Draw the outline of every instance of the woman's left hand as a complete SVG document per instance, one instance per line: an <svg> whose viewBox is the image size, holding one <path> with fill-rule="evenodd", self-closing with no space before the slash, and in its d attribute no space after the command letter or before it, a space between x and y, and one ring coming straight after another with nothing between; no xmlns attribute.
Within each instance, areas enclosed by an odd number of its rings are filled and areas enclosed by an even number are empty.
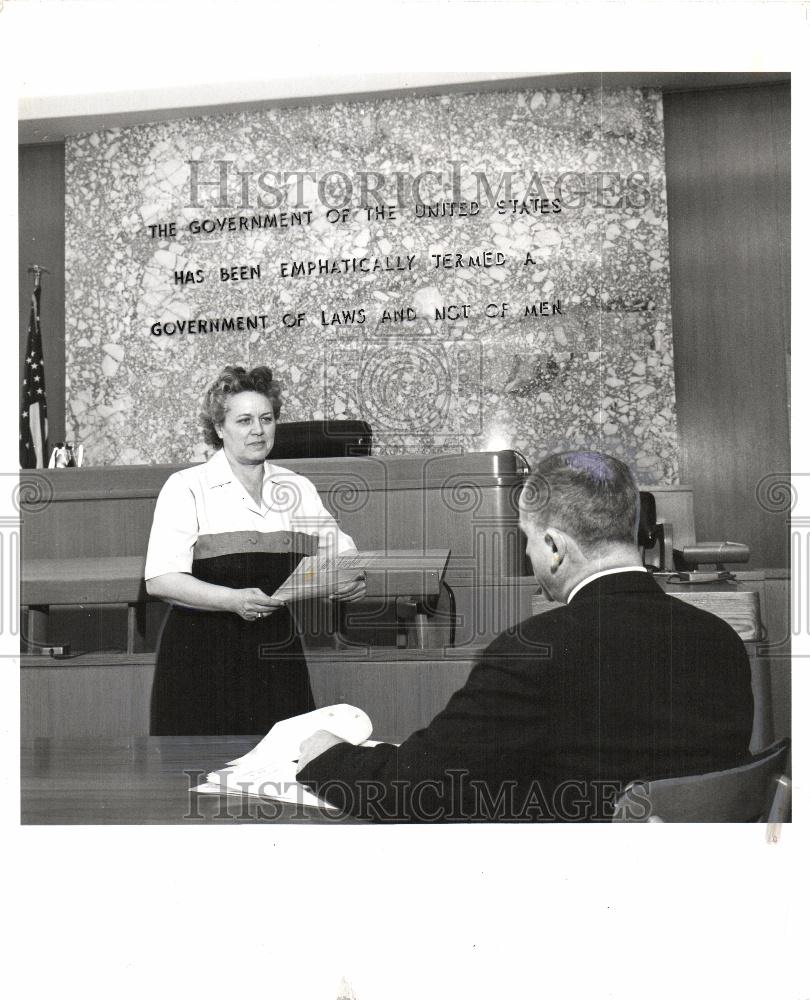
<svg viewBox="0 0 810 1000"><path fill-rule="evenodd" d="M365 575L361 574L359 577L355 575L345 580L339 580L338 584L332 592L328 595L330 599L338 600L344 602L351 602L360 600L365 596L366 588Z"/></svg>

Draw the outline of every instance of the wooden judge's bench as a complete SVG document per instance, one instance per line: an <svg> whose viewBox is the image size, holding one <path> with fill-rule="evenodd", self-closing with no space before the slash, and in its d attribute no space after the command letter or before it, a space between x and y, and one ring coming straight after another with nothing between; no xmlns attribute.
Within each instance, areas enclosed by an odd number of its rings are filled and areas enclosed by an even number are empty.
<svg viewBox="0 0 810 1000"><path fill-rule="evenodd" d="M362 707L374 722L376 738L400 741L430 720L465 681L479 653L502 629L551 605L539 604L517 517L517 499L528 471L515 451L446 455L285 459L278 463L308 477L361 551L408 552L410 558L390 578L387 597L339 607L328 601L309 601L296 608L317 705L346 702ZM155 650L166 605L145 595L143 567L156 496L175 466L74 467L22 473L22 631L21 724L23 737L119 737L147 735ZM757 710L752 745L756 748L789 733L789 644L787 571L737 571L735 583L691 587L692 592L754 594L764 626L748 643ZM658 522L667 527L676 548L695 542L692 490L684 486L653 487ZM419 570L419 555L450 550L444 575ZM671 590L686 589L663 573L657 578ZM54 658L46 648L68 646L68 656Z"/></svg>

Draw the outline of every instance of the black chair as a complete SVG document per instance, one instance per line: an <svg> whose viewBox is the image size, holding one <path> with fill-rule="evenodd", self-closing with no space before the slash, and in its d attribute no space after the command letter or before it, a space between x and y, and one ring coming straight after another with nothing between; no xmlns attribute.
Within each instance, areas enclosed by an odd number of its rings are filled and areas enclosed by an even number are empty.
<svg viewBox="0 0 810 1000"><path fill-rule="evenodd" d="M640 513L637 542L642 551L644 563L648 571L671 572L673 568L673 526L667 522L658 523L656 505L654 494L647 491L640 491ZM654 561L648 564L647 554L654 550Z"/></svg>
<svg viewBox="0 0 810 1000"><path fill-rule="evenodd" d="M271 462L281 459L325 457L367 456L371 453L372 429L366 421L352 420L322 420L320 421L279 422L276 427L275 442L270 457Z"/></svg>
<svg viewBox="0 0 810 1000"><path fill-rule="evenodd" d="M657 540L657 514L654 494L647 491L640 491L640 514L637 541L640 547L646 550L654 547Z"/></svg>
<svg viewBox="0 0 810 1000"><path fill-rule="evenodd" d="M744 764L728 770L646 782L640 781L629 783L615 802L613 822L761 822L776 823L788 821L790 817L790 781L785 774L791 740L786 738L774 744Z"/></svg>

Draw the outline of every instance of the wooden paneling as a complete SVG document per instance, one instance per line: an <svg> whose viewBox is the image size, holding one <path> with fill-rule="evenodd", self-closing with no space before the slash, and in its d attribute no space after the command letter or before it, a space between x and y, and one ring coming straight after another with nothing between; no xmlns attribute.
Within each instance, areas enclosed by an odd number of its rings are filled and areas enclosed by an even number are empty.
<svg viewBox="0 0 810 1000"><path fill-rule="evenodd" d="M81 662L42 663L44 658L25 658L21 674L21 735L25 737L53 736L70 738L83 737L142 736L149 734L149 709L154 668L154 654L133 655L126 662L112 663L102 655L85 657Z"/></svg>
<svg viewBox="0 0 810 1000"><path fill-rule="evenodd" d="M381 662L359 659L355 660L308 658L313 693L318 706L342 703L353 704L365 710L374 724L374 739L400 743L417 730L426 726L446 705L450 697L465 684L475 661L471 650L468 659L403 659L399 661Z"/></svg>
<svg viewBox="0 0 810 1000"><path fill-rule="evenodd" d="M51 443L65 438L65 281L65 225L64 145L60 143L19 147L19 210L20 374L25 351L33 276L27 273L28 266L35 263L44 266L50 273L42 276L41 319L49 425L49 438Z"/></svg>
<svg viewBox="0 0 810 1000"><path fill-rule="evenodd" d="M677 412L681 446L681 480L694 488L696 533L699 540L731 539L751 545L751 567L787 567L785 514L768 512L757 500L757 486L765 477L789 471L789 300L790 102L788 85L778 85L664 95L664 106Z"/></svg>
<svg viewBox="0 0 810 1000"><path fill-rule="evenodd" d="M53 662L44 657L24 657L21 678L21 733L24 738L41 737L67 738L88 737L144 736L149 734L149 709L155 654L135 654L114 664L100 654L83 658L81 662ZM444 707L451 695L465 683L480 649L470 647L461 656L453 655L444 658L436 651L431 657L417 651L385 651L378 656L312 653L307 658L316 705L320 706L344 702L362 707L373 720L377 738L399 742L429 722Z"/></svg>
<svg viewBox="0 0 810 1000"><path fill-rule="evenodd" d="M361 548L420 549L451 547L450 578L466 569L468 576L501 578L529 571L524 565L525 538L518 528L517 497L524 478L511 451L446 456L440 464L433 457L401 456L285 460L282 466L312 479L325 503ZM22 513L24 559L145 556L156 498L166 478L182 466L157 465L41 470L26 480ZM654 487L658 519L672 524L676 546L695 541L692 490L687 486Z"/></svg>
<svg viewBox="0 0 810 1000"><path fill-rule="evenodd" d="M450 579L458 566L474 567L476 576L518 575L524 562L525 538L518 528L517 495L525 478L516 453L504 451L443 456L400 456L285 460L283 467L306 476L315 484L325 504L362 549L451 549ZM22 559L145 556L156 498L166 478L180 467L164 465L45 470L23 481L31 486L24 491L22 510Z"/></svg>
<svg viewBox="0 0 810 1000"><path fill-rule="evenodd" d="M472 608L477 593L499 620L486 619L492 634L483 637L478 629L460 628L461 648L442 650L379 648L328 651L307 645L307 658L316 704L323 705L344 702L360 706L372 717L378 737L399 742L426 724L444 707L452 693L463 685L479 653L495 634L529 615L534 586L527 580L514 579L504 584L462 588L457 595L459 611ZM62 737L132 735L147 735L154 654L137 654L114 658L99 652L73 661L55 662L44 656L24 656L21 683L23 735ZM759 593L768 643L745 643L751 660L753 686L756 698L753 749L790 734L790 671L787 597L788 577L750 573L741 575L740 587Z"/></svg>

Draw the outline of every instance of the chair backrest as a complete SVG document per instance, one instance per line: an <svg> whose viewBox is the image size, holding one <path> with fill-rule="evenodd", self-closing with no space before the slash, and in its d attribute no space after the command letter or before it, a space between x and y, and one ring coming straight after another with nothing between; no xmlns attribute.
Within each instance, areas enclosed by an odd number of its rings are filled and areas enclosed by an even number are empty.
<svg viewBox="0 0 810 1000"><path fill-rule="evenodd" d="M371 454L372 438L372 429L366 421L352 420L318 420L295 422L280 422L277 426L274 446L271 455L271 461L295 458L365 456Z"/></svg>
<svg viewBox="0 0 810 1000"><path fill-rule="evenodd" d="M657 534L657 515L655 498L653 494L647 491L641 491L638 533L638 545L644 549L650 549L655 546Z"/></svg>
<svg viewBox="0 0 810 1000"><path fill-rule="evenodd" d="M783 739L755 756L749 762L728 770L645 782L639 781L627 785L615 803L613 822L746 822L759 821L780 822L786 819L789 808L789 781L784 777L790 744L790 739Z"/></svg>

